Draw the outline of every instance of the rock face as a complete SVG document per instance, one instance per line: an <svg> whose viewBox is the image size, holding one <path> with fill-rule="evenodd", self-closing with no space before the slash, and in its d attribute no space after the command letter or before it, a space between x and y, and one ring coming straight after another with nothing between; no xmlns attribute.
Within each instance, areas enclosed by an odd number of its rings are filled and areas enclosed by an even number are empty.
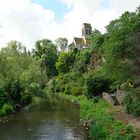
<svg viewBox="0 0 140 140"><path fill-rule="evenodd" d="M104 92L103 91L102 96L106 101L114 106L119 105L120 105L120 104L115 94L111 94Z"/></svg>
<svg viewBox="0 0 140 140"><path fill-rule="evenodd" d="M125 92L121 90L118 89L117 92L116 96L120 104L122 104L122 102L125 96Z"/></svg>

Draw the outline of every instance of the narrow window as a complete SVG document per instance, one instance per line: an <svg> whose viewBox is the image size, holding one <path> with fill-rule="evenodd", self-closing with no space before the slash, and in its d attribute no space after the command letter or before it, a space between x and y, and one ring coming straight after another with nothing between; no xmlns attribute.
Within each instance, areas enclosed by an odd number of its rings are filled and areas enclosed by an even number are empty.
<svg viewBox="0 0 140 140"><path fill-rule="evenodd" d="M86 35L88 35L88 30L86 28Z"/></svg>
<svg viewBox="0 0 140 140"><path fill-rule="evenodd" d="M91 34L91 30L89 30L89 36Z"/></svg>

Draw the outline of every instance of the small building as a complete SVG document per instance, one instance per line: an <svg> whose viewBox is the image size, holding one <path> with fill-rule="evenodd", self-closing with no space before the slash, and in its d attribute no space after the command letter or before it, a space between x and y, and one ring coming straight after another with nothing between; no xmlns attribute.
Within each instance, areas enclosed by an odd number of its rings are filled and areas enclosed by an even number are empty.
<svg viewBox="0 0 140 140"><path fill-rule="evenodd" d="M87 23L83 23L82 28L82 37L81 38L79 37L74 37L73 41L68 47L70 51L72 48L77 48L78 50L85 49L86 49L90 47L90 36L92 32L92 28L91 24Z"/></svg>

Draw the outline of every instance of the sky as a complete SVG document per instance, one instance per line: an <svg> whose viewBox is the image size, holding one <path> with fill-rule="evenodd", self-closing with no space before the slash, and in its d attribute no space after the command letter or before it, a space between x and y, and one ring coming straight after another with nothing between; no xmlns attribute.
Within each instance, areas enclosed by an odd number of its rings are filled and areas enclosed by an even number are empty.
<svg viewBox="0 0 140 140"><path fill-rule="evenodd" d="M22 42L29 50L35 47L35 41L42 39L49 39L53 41L60 37L66 37L69 41L70 44L73 38L74 37L81 37L81 33L82 23L90 23L93 29L97 29L103 33L105 32L105 26L107 26L111 20L118 18L126 11L135 11L140 4L140 0L0 0L0 48L5 46L8 41L15 40Z"/></svg>

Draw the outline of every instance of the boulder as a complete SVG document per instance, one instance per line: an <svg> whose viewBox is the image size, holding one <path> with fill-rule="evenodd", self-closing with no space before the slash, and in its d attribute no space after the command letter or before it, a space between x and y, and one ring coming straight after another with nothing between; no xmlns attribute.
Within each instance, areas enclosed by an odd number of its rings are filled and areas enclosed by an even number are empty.
<svg viewBox="0 0 140 140"><path fill-rule="evenodd" d="M114 106L119 105L120 105L120 104L115 94L111 94L104 92L103 91L102 96L106 101Z"/></svg>

